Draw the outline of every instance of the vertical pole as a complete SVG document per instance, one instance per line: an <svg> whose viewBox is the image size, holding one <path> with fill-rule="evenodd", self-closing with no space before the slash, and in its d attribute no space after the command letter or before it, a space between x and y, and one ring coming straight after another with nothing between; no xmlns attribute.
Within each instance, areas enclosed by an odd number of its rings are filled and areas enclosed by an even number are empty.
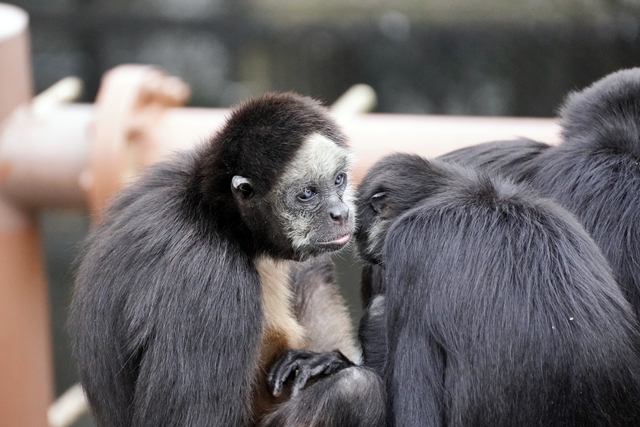
<svg viewBox="0 0 640 427"><path fill-rule="evenodd" d="M35 218L0 191L0 426L43 427L47 426L46 411L52 400L51 347L46 285L40 246L40 239ZM0 126L15 109L29 101L32 94L31 73L29 57L28 16L22 9L0 3ZM0 183L12 171L12 162L2 158L0 146Z"/></svg>

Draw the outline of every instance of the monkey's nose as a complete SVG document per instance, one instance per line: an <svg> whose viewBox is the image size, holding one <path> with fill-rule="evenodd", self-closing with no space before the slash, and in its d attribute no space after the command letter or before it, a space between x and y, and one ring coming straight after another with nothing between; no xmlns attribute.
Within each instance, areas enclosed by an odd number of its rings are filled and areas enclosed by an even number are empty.
<svg viewBox="0 0 640 427"><path fill-rule="evenodd" d="M336 223L342 225L348 220L349 216L349 208L343 203L339 203L332 206L329 211L332 220Z"/></svg>

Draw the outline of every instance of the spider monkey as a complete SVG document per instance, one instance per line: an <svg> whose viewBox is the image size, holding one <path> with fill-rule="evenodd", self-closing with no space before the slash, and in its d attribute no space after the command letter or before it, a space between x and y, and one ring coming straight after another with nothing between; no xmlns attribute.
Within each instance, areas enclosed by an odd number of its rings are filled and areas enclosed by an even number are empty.
<svg viewBox="0 0 640 427"><path fill-rule="evenodd" d="M345 247L354 233L353 198L347 174L351 160L345 137L323 106L311 99L291 93L265 95L236 107L220 131L201 147L149 168L135 183L122 191L108 209L102 222L90 232L81 257L70 314L69 325L81 379L94 417L100 427L187 426L254 426L268 413L286 413L276 405L289 398L285 392L275 397L266 387L266 375L275 359L288 348L307 348L335 354L344 365L357 356L344 303L336 291L332 267L326 255ZM376 425L381 411L369 411L366 395L373 387L363 386L364 405L351 404L341 411L365 425ZM294 402L305 398L315 390L315 385L295 394ZM321 400L327 405L342 403L338 398ZM356 377L356 388L368 378Z"/></svg>

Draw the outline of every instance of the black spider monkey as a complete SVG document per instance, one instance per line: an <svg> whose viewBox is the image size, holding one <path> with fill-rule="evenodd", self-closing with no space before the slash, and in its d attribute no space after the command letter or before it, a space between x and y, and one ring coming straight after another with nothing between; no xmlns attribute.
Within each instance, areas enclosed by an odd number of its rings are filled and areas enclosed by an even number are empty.
<svg viewBox="0 0 640 427"><path fill-rule="evenodd" d="M422 157L398 154L385 158L372 167L359 186L357 240L362 257L371 263L384 265L386 342L383 349L387 357L383 371L387 393L387 425L392 426L599 426L640 426L640 332L632 309L622 295L599 248L572 215L558 205L526 187L442 161L428 161Z"/></svg>
<svg viewBox="0 0 640 427"><path fill-rule="evenodd" d="M287 395L276 397L266 387L265 376L275 358L288 348L307 348L324 352L334 350L335 364L323 369L327 374L349 362L346 356L357 357L344 304L335 289L332 266L325 254L343 248L354 232L353 203L347 173L351 158L343 134L322 106L312 99L289 93L266 95L235 108L223 128L198 149L149 168L134 184L122 191L87 239L79 267L69 320L71 336L82 382L95 419L100 427L187 426L249 426L258 424L265 414L288 417L292 405L314 396L314 403L339 407L343 416L361 425L377 425L383 417L383 409L369 407L370 395L383 389L374 375L353 375L345 368L334 377L348 376L351 390L338 397L319 392L322 382L296 393L289 406L276 407ZM364 402L359 406L349 397L356 391ZM323 422L308 422L308 426L325 426Z"/></svg>
<svg viewBox="0 0 640 427"><path fill-rule="evenodd" d="M640 67L610 74L583 90L569 95L560 111L560 120L563 142L553 147L532 141L524 141L482 144L449 153L441 158L462 164L482 167L492 173L496 172L520 182L526 182L545 196L552 198L575 215L603 251L625 296L640 319Z"/></svg>
<svg viewBox="0 0 640 427"><path fill-rule="evenodd" d="M384 275L384 271L379 265L372 263L364 263L361 281L361 295L363 311L359 326L358 337L361 345L363 364L373 369L382 376L386 359L386 311ZM532 170L529 166L530 161L551 146L543 143L523 138L518 140L510 141L499 141L481 144L461 149L442 155L439 159L490 170L490 173L502 174L507 176L527 170Z"/></svg>

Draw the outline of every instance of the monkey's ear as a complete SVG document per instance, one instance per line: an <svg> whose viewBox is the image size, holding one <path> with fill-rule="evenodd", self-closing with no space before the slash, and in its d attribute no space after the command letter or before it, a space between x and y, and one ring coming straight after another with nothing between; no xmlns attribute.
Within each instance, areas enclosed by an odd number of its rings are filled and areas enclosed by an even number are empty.
<svg viewBox="0 0 640 427"><path fill-rule="evenodd" d="M252 184L250 180L244 177L236 175L237 176L233 176L231 183L232 192L233 192L235 196L244 199L249 199L253 194L253 188Z"/></svg>
<svg viewBox="0 0 640 427"><path fill-rule="evenodd" d="M380 192L375 194L371 197L369 202L374 211L379 215L383 214L387 211L388 205L386 196L386 192Z"/></svg>

